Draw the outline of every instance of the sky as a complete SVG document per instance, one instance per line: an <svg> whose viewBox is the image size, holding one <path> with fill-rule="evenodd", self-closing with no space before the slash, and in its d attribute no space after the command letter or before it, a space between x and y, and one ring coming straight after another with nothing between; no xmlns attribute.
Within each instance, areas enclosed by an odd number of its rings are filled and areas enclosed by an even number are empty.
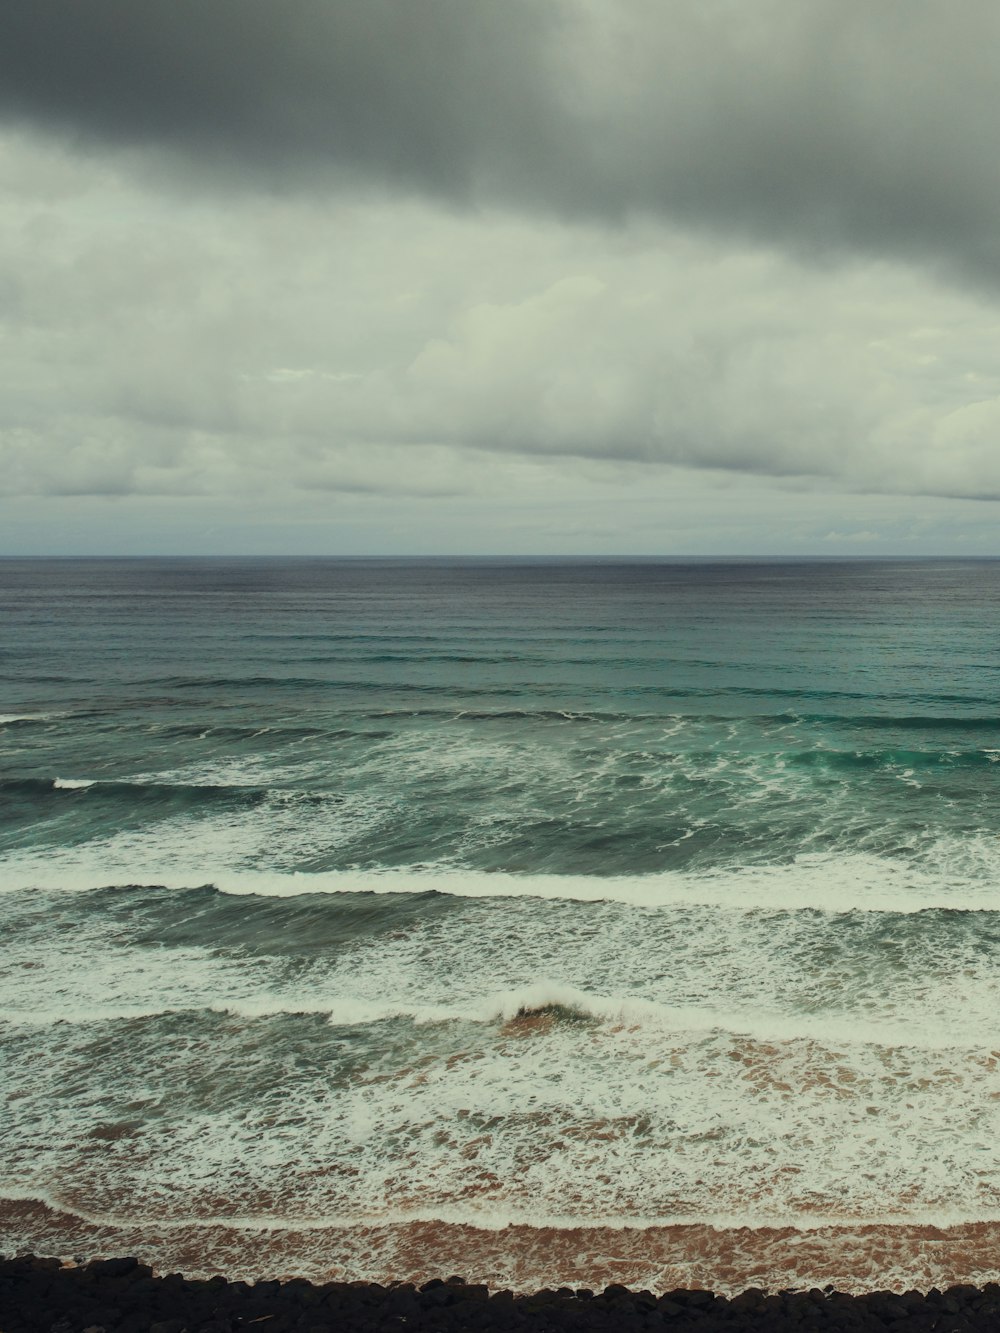
<svg viewBox="0 0 1000 1333"><path fill-rule="evenodd" d="M1000 6L989 0L518 0L4 0L0 10L0 554L1000 555L1000 78Z"/></svg>

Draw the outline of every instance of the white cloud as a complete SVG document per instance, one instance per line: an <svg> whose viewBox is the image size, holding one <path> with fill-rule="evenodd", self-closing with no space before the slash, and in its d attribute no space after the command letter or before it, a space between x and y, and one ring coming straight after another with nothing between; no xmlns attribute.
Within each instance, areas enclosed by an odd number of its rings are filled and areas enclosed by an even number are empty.
<svg viewBox="0 0 1000 1333"><path fill-rule="evenodd" d="M415 549L572 549L699 550L707 528L718 549L808 549L846 533L857 544L941 542L957 521L951 504L941 502L924 526L906 527L906 509L931 513L919 498L1000 496L1000 319L992 302L903 265L856 260L818 266L768 247L734 246L648 223L618 229L525 220L498 213L456 214L419 202L260 198L251 209L196 195L152 194L100 157L83 173L78 160L34 139L8 135L3 157L7 189L0 212L0 475L4 494L37 497L35 510L64 532L64 497L118 496L115 523L142 509L155 525L184 529L186 509L195 501L247 550L275 525L337 541L329 524L361 505L383 525L372 549L408 533ZM876 497L877 522L850 517L864 491ZM974 517L962 529L976 550L989 540ZM350 544L363 540L366 523L350 519Z"/></svg>

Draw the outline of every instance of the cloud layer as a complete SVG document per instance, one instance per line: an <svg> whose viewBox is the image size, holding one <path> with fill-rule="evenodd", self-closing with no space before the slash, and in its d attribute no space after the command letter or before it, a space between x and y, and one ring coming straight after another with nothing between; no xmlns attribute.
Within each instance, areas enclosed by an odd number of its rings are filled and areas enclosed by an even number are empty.
<svg viewBox="0 0 1000 1333"><path fill-rule="evenodd" d="M975 0L948 11L928 0L697 0L364 0L179 0L152 6L117 0L7 0L0 12L0 470L3 493L85 512L84 496L149 501L165 521L191 503L210 507L244 550L269 513L321 524L325 505L383 506L384 524L449 540L541 550L539 531L577 551L593 542L656 550L655 504L682 526L685 502L729 549L769 549L784 504L796 543L880 543L895 501L867 510L859 496L908 497L918 534L954 520L953 501L979 501L972 543L983 550L983 513L1000 499L1000 188L990 130L1000 119L1000 83L993 74L1000 10ZM745 513L736 521L731 485L749 477Z"/></svg>
<svg viewBox="0 0 1000 1333"><path fill-rule="evenodd" d="M987 0L965 0L955 9L922 0L760 0L749 6L726 0L476 0L282 0L172 0L171 4L139 5L129 0L7 0L0 12L0 112L94 142L169 151L204 173L272 188L375 185L469 205L510 206L570 219L619 220L639 212L815 250L858 248L872 253L928 257L995 281L1000 274L1000 196L992 129L1000 120L1000 88L993 55L1000 45L1000 11Z"/></svg>

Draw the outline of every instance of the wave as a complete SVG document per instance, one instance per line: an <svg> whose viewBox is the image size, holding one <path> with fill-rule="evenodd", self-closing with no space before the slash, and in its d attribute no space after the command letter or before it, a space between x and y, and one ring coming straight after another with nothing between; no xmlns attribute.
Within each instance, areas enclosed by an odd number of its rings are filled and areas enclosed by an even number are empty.
<svg viewBox="0 0 1000 1333"><path fill-rule="evenodd" d="M818 1230L848 1231L920 1226L939 1229L988 1226L1000 1224L999 1208L922 1207L889 1212L876 1218L852 1218L841 1213L816 1210L762 1212L760 1216L724 1212L680 1213L673 1215L611 1215L598 1221L587 1215L542 1212L493 1202L483 1209L473 1206L398 1207L371 1214L328 1213L299 1215L262 1210L253 1214L194 1214L137 1216L131 1211L122 1215L62 1199L57 1193L40 1185L17 1186L0 1184L0 1202L40 1205L51 1211L103 1228L148 1227L154 1231L193 1230L199 1231L296 1232L367 1228L381 1229L423 1222L499 1234L515 1227L533 1232L607 1233L710 1228L719 1231L738 1230L745 1238L748 1232L788 1230L799 1240Z"/></svg>
<svg viewBox="0 0 1000 1333"><path fill-rule="evenodd" d="M595 722L604 724L622 722L732 721L732 718L707 718L701 713L695 719L683 714L664 712L639 712L549 707L520 706L507 708L443 707L413 706L354 710L348 709L338 710L338 718L355 718L386 723L398 720L424 719L437 721L488 722L545 721L579 723Z"/></svg>
<svg viewBox="0 0 1000 1333"><path fill-rule="evenodd" d="M282 692L301 689L329 692L357 691L366 694L397 693L455 696L454 683L416 684L410 681L373 681L366 679L337 679L322 675L312 676L276 676L259 674L245 677L171 677L151 679L149 683L160 688L178 690L201 690L217 692L263 689ZM470 695L503 697L524 695L524 688L519 686L465 687L462 692Z"/></svg>
<svg viewBox="0 0 1000 1333"><path fill-rule="evenodd" d="M618 724L685 725L692 727L735 726L755 731L768 728L819 727L852 731L946 732L991 735L1000 742L1000 713L967 715L949 714L814 712L791 709L778 712L742 713L727 711L689 713L672 709L655 710L589 709L523 705L516 707L412 707L354 710L343 710L338 716L388 723L413 720L498 723L539 722L614 725ZM671 697L688 697L681 691L671 693Z"/></svg>
<svg viewBox="0 0 1000 1333"><path fill-rule="evenodd" d="M196 808L201 805L221 804L225 806L254 807L268 803L306 805L340 805L346 799L337 792L280 788L246 782L182 782L115 779L57 778L0 780L0 798L51 798L57 793L87 793L91 799L108 798L132 804L166 804L173 809L179 806Z"/></svg>
<svg viewBox="0 0 1000 1333"><path fill-rule="evenodd" d="M79 892L102 888L149 887L177 892L211 886L225 895L279 898L334 894L439 894L460 898L532 898L586 902L614 902L649 909L702 906L746 912L761 910L810 910L828 914L859 912L913 914L932 909L1000 912L1000 849L992 838L975 850L983 862L964 872L956 863L947 873L915 863L868 854L805 853L786 863L697 872L676 871L614 876L509 873L430 866L403 869L304 871L244 870L207 866L201 858L187 867L174 855L167 861L138 862L132 846L127 868L110 865L100 847L8 855L0 864L4 872L1 893L27 889Z"/></svg>
<svg viewBox="0 0 1000 1333"><path fill-rule="evenodd" d="M0 780L0 798L47 798L58 792L91 792L97 796L122 798L129 802L189 802L193 805L223 801L246 805L268 801L343 801L337 792L309 790L261 782L258 769L249 781L211 781L184 782L182 773L120 778L67 777L41 778L29 777ZM818 746L813 748L779 750L768 756L755 755L746 780L753 782L755 775L765 780L776 768L829 773L886 773L901 777L918 787L917 777L991 768L1000 762L1000 747L982 746L974 749L920 750L897 748L881 750L849 750ZM661 752L657 757L647 756L651 772L659 764L683 765L687 780L713 776L726 757L710 749L686 754ZM456 719L497 720L517 719L574 723L594 720L592 716L557 711L537 713L455 713ZM385 731L339 731L325 733L327 739L382 739L392 733ZM268 734L267 727L245 732L247 737ZM206 727L197 735L208 736L212 730ZM631 774L630 779L638 783L642 774Z"/></svg>
<svg viewBox="0 0 1000 1333"><path fill-rule="evenodd" d="M812 712L810 704L837 703L869 707L866 716L880 717L895 704L907 707L903 719L919 718L913 708L926 707L932 717L942 717L941 708L976 710L971 722L990 720L997 726L996 698L987 694L953 692L873 691L839 688L808 688L797 686L719 684L691 685L636 682L630 679L624 689L607 679L604 662L596 678L583 683L555 680L550 683L477 684L467 681L419 681L412 678L412 668L420 659L406 663L411 670L391 679L373 680L364 675L346 678L323 672L284 675L262 671L244 675L175 675L145 678L142 685L148 690L179 693L188 698L193 690L213 695L231 692L266 691L284 696L299 689L337 696L353 692L366 696L458 697L471 699L516 698L521 706L529 699L532 707L553 707L584 692L590 699L610 702L610 711L632 716L632 711L613 707L618 700L774 700L793 706L792 701ZM47 677L34 677L35 682L44 683ZM52 681L65 682L63 677L52 677Z"/></svg>
<svg viewBox="0 0 1000 1333"><path fill-rule="evenodd" d="M859 750L849 751L824 748L787 752L784 761L798 767L850 771L902 768L912 771L987 767L1000 759L1000 749L983 747L972 750L922 750L894 749L867 751Z"/></svg>
<svg viewBox="0 0 1000 1333"><path fill-rule="evenodd" d="M993 713L965 716L950 714L909 714L879 714L854 716L804 715L796 719L804 722L833 723L869 729L976 731L1000 731L1000 715Z"/></svg>
<svg viewBox="0 0 1000 1333"><path fill-rule="evenodd" d="M345 1000L330 1008L328 1021L334 1025L357 1025L402 1018L422 1025L443 1022L498 1023L507 1026L540 1019L554 1023L592 1022L631 1031L654 1030L676 1038L700 1039L711 1035L783 1044L807 1041L833 1050L861 1046L898 1049L981 1050L983 1040L964 1029L922 1024L918 1029L897 1023L868 1020L852 1014L818 1016L722 1010L692 1006L672 1006L635 996L593 994L556 981L542 980L451 1007L384 1002L374 1005ZM225 1008L251 1018L270 1011L261 1005L238 1003L234 1010L227 1002Z"/></svg>
<svg viewBox="0 0 1000 1333"><path fill-rule="evenodd" d="M0 797L44 798L60 792L86 793L101 797L125 798L132 803L179 803L222 802L256 806L269 798L270 788L247 785L191 784L133 781L117 779L86 779L56 777L51 779L27 778L0 781Z"/></svg>
<svg viewBox="0 0 1000 1333"><path fill-rule="evenodd" d="M184 1014L226 1015L250 1021L300 1017L321 1018L334 1027L355 1028L396 1021L410 1022L419 1027L443 1024L498 1025L516 1030L540 1021L543 1027L586 1022L631 1032L647 1031L695 1042L710 1037L784 1045L805 1042L835 1052L862 1046L893 1050L984 1051L983 1034L972 1034L966 1026L922 1023L918 1026L861 1018L852 1014L815 1015L721 1010L706 1007L669 1005L635 996L592 994L557 981L543 980L449 1004L415 1003L412 999L383 1000L265 995L219 1000L161 1005L73 1005L61 1009L34 1007L21 1013L9 1010L1 1018L5 1026L33 1028L62 1024L82 1025L153 1020Z"/></svg>
<svg viewBox="0 0 1000 1333"><path fill-rule="evenodd" d="M137 729L175 738L243 740L270 734L278 739L307 739L356 734L343 726L345 720L388 722L415 719L470 722L541 721L576 723L689 723L696 726L736 724L749 727L803 725L865 730L977 732L1000 732L1000 713L980 712L965 716L953 713L833 712L800 711L796 709L748 714L727 711L687 713L669 710L564 707L524 703L514 707L432 706L338 709L336 730L312 722L298 724L270 719L244 724L199 721L150 724L145 718L122 717L119 726L126 731ZM680 699L731 695L773 697L880 699L888 697L849 692L806 692L794 690L762 690L664 689L659 686L631 688L630 695L651 694ZM299 686L344 689L360 688L362 682L332 682L319 679L286 679L262 676L243 679L187 678L169 681L176 689L280 686ZM121 709L92 707L69 713L62 711L0 714L0 726L30 725L68 718L114 717ZM462 691L471 697L506 697L523 693L520 688L490 687ZM453 686L405 686L408 692L437 694L453 692ZM936 699L972 707L986 700L936 695ZM364 689L392 692L396 685L364 682Z"/></svg>
<svg viewBox="0 0 1000 1333"><path fill-rule="evenodd" d="M182 739L244 740L258 738L266 735L277 740L297 740L336 736L337 732L331 732L317 726L291 726L280 723L233 725L204 722L155 724L151 728L144 722L142 727L164 737ZM124 729L131 729L127 723Z"/></svg>

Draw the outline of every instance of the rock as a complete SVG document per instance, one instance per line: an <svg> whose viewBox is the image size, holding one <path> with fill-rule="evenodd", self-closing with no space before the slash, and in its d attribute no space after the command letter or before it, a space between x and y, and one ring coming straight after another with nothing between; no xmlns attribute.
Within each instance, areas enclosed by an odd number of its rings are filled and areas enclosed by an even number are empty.
<svg viewBox="0 0 1000 1333"><path fill-rule="evenodd" d="M122 1277L133 1272L139 1267L139 1260L134 1257L124 1257L101 1260L94 1260L89 1263L86 1270L91 1276L116 1278ZM144 1267L144 1276L151 1275L152 1270Z"/></svg>
<svg viewBox="0 0 1000 1333"><path fill-rule="evenodd" d="M606 1300L618 1300L631 1298L632 1294L628 1288L620 1284L614 1283L605 1287L602 1294Z"/></svg>

